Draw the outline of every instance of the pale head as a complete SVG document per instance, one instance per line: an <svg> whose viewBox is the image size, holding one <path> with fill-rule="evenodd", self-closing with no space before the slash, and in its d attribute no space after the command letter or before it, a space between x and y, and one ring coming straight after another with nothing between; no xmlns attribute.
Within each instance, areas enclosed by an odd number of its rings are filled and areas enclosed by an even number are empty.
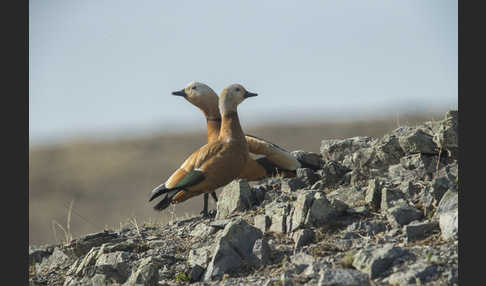
<svg viewBox="0 0 486 286"><path fill-rule="evenodd" d="M191 103L199 108L204 112L206 116L219 116L219 111L217 110L218 104L218 97L216 93L210 87L203 83L193 81L188 84L185 88L179 91L172 92L173 95L181 96Z"/></svg>
<svg viewBox="0 0 486 286"><path fill-rule="evenodd" d="M238 105L247 98L250 97L257 96L257 94L255 93L248 92L242 85L238 84L232 84L224 89L221 94L219 101L219 108L222 115L227 114L231 112L236 112Z"/></svg>

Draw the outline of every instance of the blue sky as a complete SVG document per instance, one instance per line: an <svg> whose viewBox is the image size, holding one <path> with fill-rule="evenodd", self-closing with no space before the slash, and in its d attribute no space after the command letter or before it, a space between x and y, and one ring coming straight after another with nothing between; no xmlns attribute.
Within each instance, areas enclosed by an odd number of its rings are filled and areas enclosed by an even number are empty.
<svg viewBox="0 0 486 286"><path fill-rule="evenodd" d="M457 107L458 1L442 0L360 1L200 1L30 0L29 67L30 139L32 144L90 134L133 134L139 132L161 132L205 129L205 123L199 111L180 98L171 96L170 91L181 89L192 80L204 82L219 92L227 85L238 82L260 95L243 103L238 109L243 126L277 122L290 122L321 119L342 119L390 113L394 115L415 110L430 110Z"/></svg>

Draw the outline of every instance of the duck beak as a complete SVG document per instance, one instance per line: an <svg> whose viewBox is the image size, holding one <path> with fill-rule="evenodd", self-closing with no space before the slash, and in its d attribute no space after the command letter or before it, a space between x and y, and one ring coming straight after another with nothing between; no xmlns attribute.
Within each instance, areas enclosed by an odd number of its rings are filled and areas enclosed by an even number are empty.
<svg viewBox="0 0 486 286"><path fill-rule="evenodd" d="M244 94L244 98L253 97L259 95L257 93L253 93L246 91L245 96Z"/></svg>
<svg viewBox="0 0 486 286"><path fill-rule="evenodd" d="M184 90L185 89L181 89L183 90L177 91L172 92L172 95L186 97L187 95Z"/></svg>

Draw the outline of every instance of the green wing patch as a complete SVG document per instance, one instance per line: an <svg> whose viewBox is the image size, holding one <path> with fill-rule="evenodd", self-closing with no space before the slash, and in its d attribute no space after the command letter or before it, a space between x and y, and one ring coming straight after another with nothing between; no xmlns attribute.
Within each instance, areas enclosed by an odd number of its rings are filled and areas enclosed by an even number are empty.
<svg viewBox="0 0 486 286"><path fill-rule="evenodd" d="M205 176L203 172L198 170L191 170L186 176L173 187L170 189L181 189L195 185L204 180Z"/></svg>

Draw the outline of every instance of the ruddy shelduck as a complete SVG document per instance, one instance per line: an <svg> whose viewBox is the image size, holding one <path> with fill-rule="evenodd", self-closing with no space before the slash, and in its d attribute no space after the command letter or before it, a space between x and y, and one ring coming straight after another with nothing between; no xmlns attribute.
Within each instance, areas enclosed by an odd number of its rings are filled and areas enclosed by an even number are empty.
<svg viewBox="0 0 486 286"><path fill-rule="evenodd" d="M301 162L286 150L276 145L261 138L247 134L246 138L249 148L250 158L239 177L252 181L261 179L279 173L285 177L293 177L297 168L308 167L315 169L315 167ZM206 118L207 124L207 132L208 142L212 142L213 140L217 140L221 124L221 119L218 107L218 96L210 87L203 83L197 82L190 82L183 90L172 92L173 95L182 96L189 102L200 109Z"/></svg>
<svg viewBox="0 0 486 286"><path fill-rule="evenodd" d="M250 97L257 96L257 94L249 92L241 84L234 84L224 88L218 101L218 106L220 111L221 127L218 136L200 148L189 156L184 162L179 169L172 174L167 181L154 189L151 194L150 201L162 195L166 195L153 208L159 211L165 209L172 203L180 203L192 197L202 194L213 193L216 189L229 183L240 175L249 158L248 145L240 124L237 112L237 106L244 100ZM208 207L206 198L202 212L204 217L208 217Z"/></svg>

